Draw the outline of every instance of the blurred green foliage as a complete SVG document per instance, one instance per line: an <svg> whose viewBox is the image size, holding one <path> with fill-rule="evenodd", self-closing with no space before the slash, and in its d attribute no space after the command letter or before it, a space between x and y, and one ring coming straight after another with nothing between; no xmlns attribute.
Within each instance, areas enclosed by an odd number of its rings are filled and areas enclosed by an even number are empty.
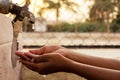
<svg viewBox="0 0 120 80"><path fill-rule="evenodd" d="M63 22L61 23L50 25L49 23L48 28L48 32L73 32L74 30L74 24L66 23L67 22Z"/></svg>
<svg viewBox="0 0 120 80"><path fill-rule="evenodd" d="M111 32L115 32L113 33L118 32L116 33L120 32L120 12L117 16L117 18L113 20L110 27L111 31Z"/></svg>
<svg viewBox="0 0 120 80"><path fill-rule="evenodd" d="M104 24L97 22L91 22L77 23L72 23L72 24L65 22L63 22L58 24L52 25L48 25L48 32L105 32L106 30L106 28Z"/></svg>
<svg viewBox="0 0 120 80"><path fill-rule="evenodd" d="M83 23L77 22L79 23L72 23L72 24L64 22L52 25L48 25L48 31L51 32L113 32L115 33L120 32L120 0L97 0L93 1L96 3L90 8L90 10L89 16L91 17L85 22ZM117 17L115 18L111 17L110 15L115 13L116 13L117 13ZM116 7L119 10L117 11L116 12ZM114 20L111 22L109 22L109 20Z"/></svg>
<svg viewBox="0 0 120 80"><path fill-rule="evenodd" d="M116 0L117 2L117 6L118 10L116 18L114 19L110 25L111 32L118 33L120 32L120 0Z"/></svg>
<svg viewBox="0 0 120 80"><path fill-rule="evenodd" d="M83 23L78 23L78 32L105 32L106 30L106 28L104 24L97 22L87 22Z"/></svg>
<svg viewBox="0 0 120 80"><path fill-rule="evenodd" d="M42 15L45 11L46 10L53 10L57 13L55 14L56 18L56 23L58 24L49 24L47 25L48 29L48 32L109 32L107 33L111 32L116 33L120 32L120 0L94 0L94 4L88 8L90 8L89 17L89 19L85 20L87 21L83 23L79 22L73 23L61 22L60 24L59 20L60 14L60 9L63 7L67 8L66 9L75 13L77 13L77 11L76 11L78 7L81 7L78 4L73 1L67 0L58 0L57 2L50 0L44 0L42 1L48 5L49 6L43 6L43 7L39 9L39 13L38 13L40 17L44 16ZM30 27L27 27L27 28L23 26L23 31L27 31L28 32L33 31L32 28L32 26L28 25ZM113 16L116 12L117 14L116 18ZM85 0L86 2L91 0Z"/></svg>
<svg viewBox="0 0 120 80"><path fill-rule="evenodd" d="M95 2L95 4L91 7L89 15L90 17L90 19L88 20L93 21L97 21L102 23L106 25L105 28L106 26L106 32L120 32L119 28L120 29L119 25L120 23L119 24L120 18L118 15L120 14L120 0L94 0ZM117 13L117 16L115 20L114 17L110 15L113 14L114 16L114 13ZM110 20L113 20L111 24Z"/></svg>

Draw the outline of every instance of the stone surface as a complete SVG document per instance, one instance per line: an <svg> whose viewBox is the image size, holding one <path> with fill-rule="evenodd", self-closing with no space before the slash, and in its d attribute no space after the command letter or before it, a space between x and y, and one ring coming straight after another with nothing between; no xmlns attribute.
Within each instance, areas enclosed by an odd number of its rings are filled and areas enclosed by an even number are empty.
<svg viewBox="0 0 120 80"><path fill-rule="evenodd" d="M7 17L3 14L0 14L0 44L9 43L12 41L13 37L12 33L13 35L13 29L11 23L11 19Z"/></svg>
<svg viewBox="0 0 120 80"><path fill-rule="evenodd" d="M57 32L46 32L40 33L32 32L28 33L25 32L21 33L21 34L23 38L23 45L26 46L37 46L35 45L39 46L38 45L40 46L48 44L62 45L67 46L92 46L90 45L95 46L111 46L111 45L113 46L120 45L120 33L108 33L110 34L104 33L73 33L69 32L71 33Z"/></svg>
<svg viewBox="0 0 120 80"><path fill-rule="evenodd" d="M22 76L22 80L88 80L84 78L77 75L71 73L67 73L61 72L48 75L47 76L38 74L38 73L32 71L23 66Z"/></svg>
<svg viewBox="0 0 120 80"><path fill-rule="evenodd" d="M12 46L13 34L13 30L11 22L11 19L2 14L0 14L0 80L20 80L20 69L21 67L19 63L17 62L16 66L17 65L15 68L13 68L11 59L12 55L11 53L12 51Z"/></svg>

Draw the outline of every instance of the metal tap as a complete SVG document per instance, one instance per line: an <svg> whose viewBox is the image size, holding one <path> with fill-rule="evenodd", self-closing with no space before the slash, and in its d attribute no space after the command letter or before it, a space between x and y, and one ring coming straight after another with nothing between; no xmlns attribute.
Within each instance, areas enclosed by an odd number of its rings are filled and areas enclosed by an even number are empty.
<svg viewBox="0 0 120 80"><path fill-rule="evenodd" d="M34 23L35 22L35 18L34 14L31 13L28 8L30 4L30 0L26 0L26 1L25 5L21 7L16 4L15 4L11 2L8 2L12 0L0 0L0 13L6 14L11 13L15 15L15 17L12 22L13 28L13 34L14 38L13 36L12 52L11 51L12 55L11 59L13 67L13 68L16 67L17 60L16 57L15 52L18 48L18 44L19 46L18 41L18 39L17 41L18 36L21 31L22 25L22 21L23 21L25 17L27 17L30 23Z"/></svg>
<svg viewBox="0 0 120 80"><path fill-rule="evenodd" d="M35 18L34 14L29 11L28 9L30 2L31 1L27 0L25 5L21 7L16 4L10 3L9 8L9 12L16 15L17 16L13 19L12 23L14 24L17 20L22 21L23 21L23 20L26 16L29 20L29 22L33 24L35 22Z"/></svg>
<svg viewBox="0 0 120 80"><path fill-rule="evenodd" d="M17 60L17 56L15 55L15 51L19 49L20 49L18 39L20 31L21 33L22 27L22 22L26 16L28 18L29 22L33 24L35 22L35 18L34 14L31 13L28 9L30 2L31 1L27 0L25 5L21 7L16 4L10 3L9 6L9 12L15 15L16 16L13 20L12 22L13 28L13 36L15 37L13 37L12 52L11 51L12 55L12 59L11 57L13 68L16 67Z"/></svg>

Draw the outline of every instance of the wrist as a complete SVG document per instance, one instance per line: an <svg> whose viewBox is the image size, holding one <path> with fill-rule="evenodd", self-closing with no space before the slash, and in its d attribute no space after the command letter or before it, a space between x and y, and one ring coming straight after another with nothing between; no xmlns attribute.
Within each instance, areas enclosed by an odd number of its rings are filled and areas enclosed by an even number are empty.
<svg viewBox="0 0 120 80"><path fill-rule="evenodd" d="M71 73L75 73L75 69L76 67L75 66L77 62L74 61L70 59L67 60L69 60L65 65L64 69L62 70L65 72Z"/></svg>

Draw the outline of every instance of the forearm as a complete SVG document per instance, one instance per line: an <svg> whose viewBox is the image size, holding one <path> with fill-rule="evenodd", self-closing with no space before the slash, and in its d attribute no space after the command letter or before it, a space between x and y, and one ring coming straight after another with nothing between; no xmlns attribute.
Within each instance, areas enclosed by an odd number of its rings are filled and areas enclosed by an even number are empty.
<svg viewBox="0 0 120 80"><path fill-rule="evenodd" d="M82 54L73 52L74 51L69 51L69 54L68 52L65 56L75 61L82 63L96 66L100 67L113 69L120 70L120 61L111 59L98 57L87 55Z"/></svg>
<svg viewBox="0 0 120 80"><path fill-rule="evenodd" d="M71 64L70 68L71 72L77 74L86 78L89 80L120 80L120 71L118 70L107 69L105 68L97 67L89 65L79 63L75 62Z"/></svg>

